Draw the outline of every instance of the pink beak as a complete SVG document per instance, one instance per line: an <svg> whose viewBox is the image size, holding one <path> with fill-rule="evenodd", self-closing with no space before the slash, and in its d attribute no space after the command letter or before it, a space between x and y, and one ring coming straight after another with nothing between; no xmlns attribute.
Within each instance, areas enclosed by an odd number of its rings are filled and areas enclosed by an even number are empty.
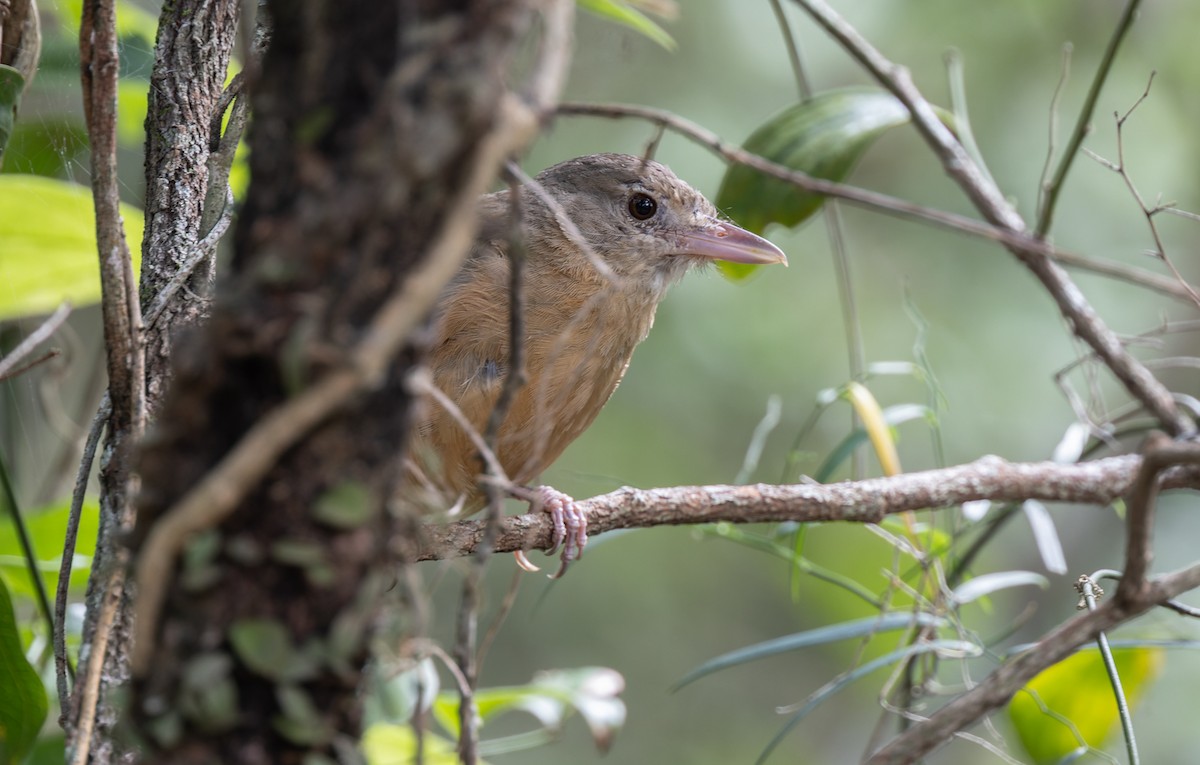
<svg viewBox="0 0 1200 765"><path fill-rule="evenodd" d="M780 263L787 267L788 263L785 253L768 240L728 222L714 220L711 225L693 232L679 234L680 254L745 264L764 265Z"/></svg>

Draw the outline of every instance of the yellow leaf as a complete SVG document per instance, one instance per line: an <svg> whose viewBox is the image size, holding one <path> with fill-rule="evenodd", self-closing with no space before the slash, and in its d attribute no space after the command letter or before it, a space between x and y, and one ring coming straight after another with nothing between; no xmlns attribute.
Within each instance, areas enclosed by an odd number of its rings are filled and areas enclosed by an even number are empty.
<svg viewBox="0 0 1200 765"><path fill-rule="evenodd" d="M1118 713L1114 693L1098 650L1084 650L1043 671L1012 699L1009 705L1010 718L1026 751L1038 765L1055 763L1082 746L1101 747L1118 726ZM1132 708L1161 669L1164 651L1155 648L1125 648L1112 651L1126 699Z"/></svg>

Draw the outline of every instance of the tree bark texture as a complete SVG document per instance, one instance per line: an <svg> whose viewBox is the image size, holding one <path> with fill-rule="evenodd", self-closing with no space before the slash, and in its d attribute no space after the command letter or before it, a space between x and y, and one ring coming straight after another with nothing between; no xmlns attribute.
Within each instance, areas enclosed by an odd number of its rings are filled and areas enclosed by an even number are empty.
<svg viewBox="0 0 1200 765"><path fill-rule="evenodd" d="M252 183L238 226L231 272L218 287L210 322L201 336L176 348L172 388L141 451L142 490L135 543L264 416L342 364L377 310L430 247L452 201L472 171L476 146L494 122L504 94L508 60L531 17L527 2L354 2L280 0L268 4L273 33L257 80L249 83L253 116L250 135ZM135 682L130 702L134 731L148 762L295 763L359 732L358 679L377 605L366 583L395 582L386 542L391 525L385 503L400 476L399 447L405 439L409 398L402 383L413 354L405 352L371 391L339 410L286 453L219 526L191 539L175 564L145 676ZM339 506L365 511L353 524L337 521L317 509Z"/></svg>

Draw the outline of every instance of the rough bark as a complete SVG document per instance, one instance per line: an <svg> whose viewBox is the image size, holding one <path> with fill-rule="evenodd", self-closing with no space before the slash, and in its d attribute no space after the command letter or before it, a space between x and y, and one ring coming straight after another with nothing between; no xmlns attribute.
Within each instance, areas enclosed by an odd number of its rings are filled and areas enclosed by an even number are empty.
<svg viewBox="0 0 1200 765"><path fill-rule="evenodd" d="M452 201L473 170L479 140L490 129L502 100L508 58L529 19L528 2L289 2L271 3L273 35L258 81L250 84L254 120L251 130L252 185L239 224L231 275L219 286L211 320L202 337L177 352L172 390L162 408L159 426L143 448L139 538L257 423L300 391L339 369L380 306L429 249ZM284 456L219 526L186 548L171 580L145 674L134 686L130 710L148 762L292 763L315 751L329 752L336 732L356 733L358 720L357 680L376 603L363 588L388 573L386 500L397 477L397 446L404 441L409 401L402 382L410 357L392 363L374 388L334 414ZM282 631L297 653L273 668L261 666L230 634L264 634L252 624ZM368 511L365 520L346 526L323 522L313 513L319 499L348 484ZM296 712L296 698L309 701L314 718ZM315 662L298 657L302 645L321 655Z"/></svg>
<svg viewBox="0 0 1200 765"><path fill-rule="evenodd" d="M194 252L206 231L201 230L202 213L210 195L208 162L214 141L213 123L228 68L238 16L238 0L172 0L164 5L160 19L147 110L145 232L143 242L140 292L144 311ZM148 405L153 412L167 385L172 337L180 330L196 324L205 314L204 296L208 294L213 273L211 257L195 269L185 290L163 310L148 332L146 353ZM216 199L225 200L225 189L214 189Z"/></svg>

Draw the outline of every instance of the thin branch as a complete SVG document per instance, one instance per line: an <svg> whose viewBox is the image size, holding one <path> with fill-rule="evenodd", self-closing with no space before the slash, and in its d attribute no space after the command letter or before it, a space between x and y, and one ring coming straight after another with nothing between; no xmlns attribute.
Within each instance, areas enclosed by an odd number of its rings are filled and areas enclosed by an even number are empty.
<svg viewBox="0 0 1200 765"><path fill-rule="evenodd" d="M41 344L50 338L66 320L71 312L71 306L64 302L41 324L31 332L8 354L0 359L0 381L7 379L20 362Z"/></svg>
<svg viewBox="0 0 1200 765"><path fill-rule="evenodd" d="M1124 264L1098 260L1060 249L1026 234L1010 232L976 219L923 206L906 200L853 186L817 178L773 162L727 142L708 129L668 111L644 106L620 104L596 104L568 102L558 105L557 113L566 116L583 116L614 119L630 118L644 120L666 128L700 145L729 162L744 165L808 191L842 199L852 204L903 219L929 223L942 228L1044 255L1066 265L1142 286L1177 299L1191 301L1186 291L1172 279Z"/></svg>
<svg viewBox="0 0 1200 765"><path fill-rule="evenodd" d="M1059 78L1052 95L1049 110L1047 151L1038 187L1038 210L1040 215L1047 205L1047 195L1051 188L1051 176L1057 139L1059 110L1060 101L1069 79L1071 58L1073 51L1073 46L1069 41L1062 45Z"/></svg>
<svg viewBox="0 0 1200 765"><path fill-rule="evenodd" d="M1148 206L1129 173L1124 150L1124 128L1127 121L1143 102L1148 98L1156 73L1152 71L1143 92L1123 115L1115 115L1117 159L1115 163L1101 157L1096 153L1086 149L1084 151L1103 166L1118 174L1144 216L1155 246L1154 254L1169 270L1174 278L1187 292L1194 305L1200 307L1200 296L1183 276L1168 255L1154 217L1158 212L1171 209L1169 205Z"/></svg>
<svg viewBox="0 0 1200 765"><path fill-rule="evenodd" d="M946 126L939 120L932 107L915 85L908 70L888 60L867 40L822 0L796 0L823 29L835 39L909 110L915 126L950 175L987 221L1011 234L1022 235L1025 229L1024 221L995 185L988 183L985 175ZM1196 425L1177 405L1169 390L1136 359L1126 352L1116 335L1106 325L1067 274L1042 251L1006 242L1008 249L1042 282L1076 336L1093 348L1131 396L1141 401L1171 435L1177 436L1194 433Z"/></svg>
<svg viewBox="0 0 1200 765"><path fill-rule="evenodd" d="M1109 629L1155 607L1163 601L1200 586L1200 564L1151 580L1134 601L1124 601L1114 597L1096 610L1067 621L1047 634L1029 650L998 668L984 682L950 702L928 718L894 739L867 760L867 765L906 765L917 761L952 738L959 731L1006 703L1037 674L1072 654L1080 645L1093 639L1100 631Z"/></svg>
<svg viewBox="0 0 1200 765"><path fill-rule="evenodd" d="M1119 48L1132 24L1141 0L1130 0L1116 26L1100 62L1072 133L1053 178L1047 187L1036 228L1036 234L1040 239L1047 234L1052 224L1055 207L1067 175L1084 139L1090 130L1092 115L1101 90L1107 80Z"/></svg>
<svg viewBox="0 0 1200 765"><path fill-rule="evenodd" d="M1096 638L1101 633L1182 593L1200 585L1200 564L1154 580L1146 580L1146 574L1152 551L1150 538L1157 495L1172 475L1195 474L1194 465L1200 465L1200 444L1174 442L1160 432L1147 439L1136 472L1128 483L1119 481L1128 493L1126 566L1114 597L1098 609L1064 624L1042 638L1032 649L1000 667L980 685L946 705L928 719L900 735L868 760L868 765L896 765L914 762L946 741L954 732L965 728L1004 703L1038 673L1068 656L1082 643ZM1097 465L1109 460L1101 460L1087 465Z"/></svg>
<svg viewBox="0 0 1200 765"><path fill-rule="evenodd" d="M1141 765L1128 703L1112 653L1106 633L1101 630L1097 635L1097 645L1113 691L1126 745L1129 765ZM1095 611L1097 607L1097 599L1105 593L1090 577L1084 575L1079 577L1076 586L1083 598L1086 608L1090 611Z"/></svg>
<svg viewBox="0 0 1200 765"><path fill-rule="evenodd" d="M643 490L627 488L575 503L587 517L589 532L600 533L617 529L724 522L737 523L835 521L878 524L886 516L920 509L947 508L972 500L1021 501L1028 499L1105 505L1123 496L1133 485L1143 461L1139 455L1127 455L1068 465L1050 462L1011 463L993 455L954 467L830 485L799 484L795 485L696 486ZM483 534L483 521L468 520L427 527L417 560L454 558L471 554ZM505 517L494 549L499 552L546 547L551 542L551 522L544 512ZM1158 480L1161 489L1200 487L1200 469L1175 467L1163 471Z"/></svg>
<svg viewBox="0 0 1200 765"><path fill-rule="evenodd" d="M56 680L62 719L66 721L69 705L69 694L67 686L67 676L71 669L67 654L65 620L76 541L87 487L99 440L109 416L111 406L106 393L102 400L88 433L78 469L65 533L55 600L55 630L53 636L54 653L56 662Z"/></svg>
<svg viewBox="0 0 1200 765"><path fill-rule="evenodd" d="M104 593L100 612L96 626L79 699L79 716L76 731L76 745L70 765L87 765L99 701L100 687L105 665L109 640L120 605L124 595L125 573L128 556L122 547L113 563L114 573L108 583L109 587Z"/></svg>
<svg viewBox="0 0 1200 765"><path fill-rule="evenodd" d="M509 161L503 174L509 185L508 257L509 275L509 323L507 368L501 388L493 405L484 430L482 454L490 456L489 471L493 480L484 484L488 501L484 533L474 553L474 564L464 580L458 619L455 656L467 684L461 695L459 711L460 729L459 752L464 764L477 761L479 719L474 693L478 681L477 636L482 583L492 553L502 514L505 491L497 481L508 481L502 467L495 458L499 431L518 389L526 382L525 359L525 301L524 268L526 259L521 198L521 181L514 162Z"/></svg>
<svg viewBox="0 0 1200 765"><path fill-rule="evenodd" d="M1151 539L1157 495L1161 488L1158 474L1174 465L1200 465L1200 444L1175 442L1160 433L1152 433L1143 446L1143 460L1134 483L1130 488L1127 504L1125 567L1115 598L1119 600L1135 599L1147 585L1146 576L1153 551Z"/></svg>

